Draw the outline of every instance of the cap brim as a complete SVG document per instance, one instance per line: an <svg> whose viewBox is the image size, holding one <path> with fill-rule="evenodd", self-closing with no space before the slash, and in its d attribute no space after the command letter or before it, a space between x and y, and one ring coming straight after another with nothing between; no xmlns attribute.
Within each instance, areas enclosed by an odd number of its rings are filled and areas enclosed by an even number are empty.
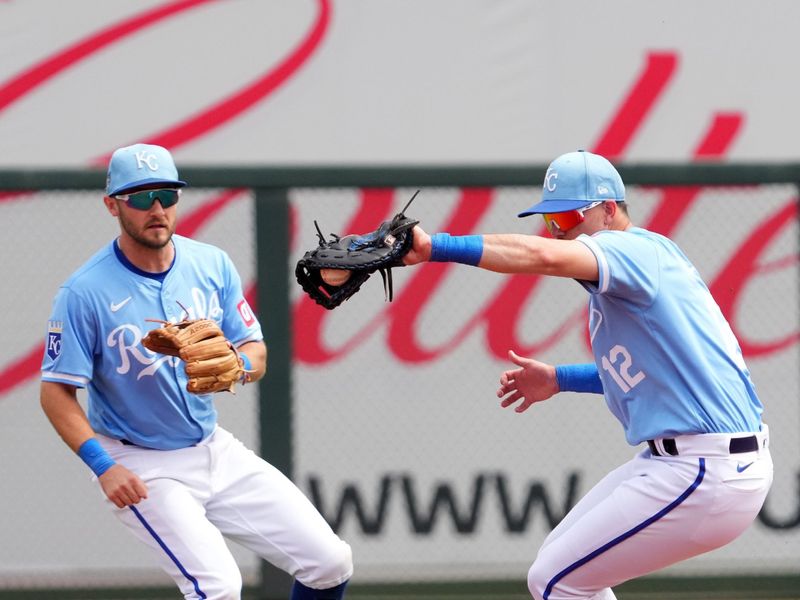
<svg viewBox="0 0 800 600"><path fill-rule="evenodd" d="M150 178L134 182L130 182L116 188L107 192L108 197L119 194L145 186L150 186L156 184L165 185L171 187L183 187L187 185L185 181L159 178Z"/></svg>
<svg viewBox="0 0 800 600"><path fill-rule="evenodd" d="M518 217L524 217L536 214L548 214L566 212L582 208L599 200L548 200L539 202L528 209L518 214Z"/></svg>

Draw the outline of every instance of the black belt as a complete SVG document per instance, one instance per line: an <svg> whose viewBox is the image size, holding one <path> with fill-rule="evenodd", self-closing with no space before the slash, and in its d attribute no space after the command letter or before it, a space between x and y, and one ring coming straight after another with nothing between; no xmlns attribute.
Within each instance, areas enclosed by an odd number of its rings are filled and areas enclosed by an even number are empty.
<svg viewBox="0 0 800 600"><path fill-rule="evenodd" d="M731 438L729 446L729 453L734 454L756 451L759 449L758 438L754 435L747 437ZM671 438L664 438L661 440L666 455L677 456L678 452L675 439ZM648 440L647 443L653 455L658 456L665 456L665 454L661 453L653 440Z"/></svg>
<svg viewBox="0 0 800 600"><path fill-rule="evenodd" d="M121 439L119 440L123 445L132 446L136 446L138 445L126 439ZM144 446L139 446L137 447L144 448L149 448ZM196 444L191 445L196 447Z"/></svg>

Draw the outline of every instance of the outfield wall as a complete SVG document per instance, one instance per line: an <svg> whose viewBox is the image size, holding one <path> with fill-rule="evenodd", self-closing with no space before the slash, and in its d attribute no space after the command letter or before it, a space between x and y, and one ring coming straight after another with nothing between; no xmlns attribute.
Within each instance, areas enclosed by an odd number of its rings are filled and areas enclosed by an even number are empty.
<svg viewBox="0 0 800 600"><path fill-rule="evenodd" d="M552 362L589 360L585 318L586 294L575 282L518 276L506 277L461 266L432 264L394 272L395 301L385 303L379 277L369 280L358 295L334 311L321 310L290 281L293 354L291 420L270 430L293 430L292 462L294 479L354 549L360 582L522 578L544 536L600 476L639 450L626 445L620 428L597 396L566 394L519 415L499 408L494 394L508 348ZM17 282L15 294L4 296L14 309L3 312L9 344L0 374L0 405L4 475L8 492L0 499L2 538L15 541L0 547L0 585L7 587L46 585L163 585L164 578L110 516L86 469L55 436L38 406L36 375L51 298L61 281L96 248L115 235L115 221L106 214L97 192L44 192L8 195L0 207L0 220L14 225L6 242L16 258L1 265L3 280ZM797 194L794 184L727 188L629 188L630 209L636 222L673 236L698 266L739 337L766 409L765 420L771 427L777 479L761 517L741 539L726 548L669 570L680 575L793 573L800 555L800 498L798 494L798 347ZM189 189L182 200L179 232L225 247L237 263L254 307L257 282L274 276L256 263L254 220L253 196L249 190ZM359 231L401 209L412 189L296 189L290 190L291 222L288 272L306 248L316 245L315 218L324 231ZM540 221L514 217L536 192L535 187L423 188L411 212L432 230L541 232ZM221 422L254 448L259 446L259 399L266 414L286 398L260 398L251 385L235 396L217 396ZM258 580L258 561L248 550L234 548L248 583ZM271 317L258 308L263 324Z"/></svg>

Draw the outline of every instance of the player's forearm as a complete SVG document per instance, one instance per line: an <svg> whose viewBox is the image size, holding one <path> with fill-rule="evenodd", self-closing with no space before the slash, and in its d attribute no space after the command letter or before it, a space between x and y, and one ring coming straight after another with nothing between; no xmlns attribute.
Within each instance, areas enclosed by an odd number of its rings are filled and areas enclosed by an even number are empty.
<svg viewBox="0 0 800 600"><path fill-rule="evenodd" d="M41 382L41 406L53 426L64 441L99 478L116 464L99 443L85 413L77 400L76 391L74 387L51 382Z"/></svg>
<svg viewBox="0 0 800 600"><path fill-rule="evenodd" d="M594 281L598 276L597 260L587 246L581 242L573 240L558 240L533 235L511 234L488 234L482 236L484 248L479 266L485 269L503 273L521 273L536 274Z"/></svg>
<svg viewBox="0 0 800 600"><path fill-rule="evenodd" d="M94 436L95 434L82 408L78 402L75 388L52 382L41 382L40 401L43 410L54 428L67 445L76 453L83 443Z"/></svg>
<svg viewBox="0 0 800 600"><path fill-rule="evenodd" d="M482 236L483 242L483 252L478 266L484 269L502 273L531 273L552 274L554 256L548 250L546 242L543 238L518 234L486 234Z"/></svg>
<svg viewBox="0 0 800 600"><path fill-rule="evenodd" d="M426 259L435 262L457 262L478 266L484 269L500 273L515 274L520 273L548 275L590 280L597 280L597 263L593 254L583 243L575 241L557 240L532 235L514 234L494 234L455 236L440 233L430 237L430 250Z"/></svg>

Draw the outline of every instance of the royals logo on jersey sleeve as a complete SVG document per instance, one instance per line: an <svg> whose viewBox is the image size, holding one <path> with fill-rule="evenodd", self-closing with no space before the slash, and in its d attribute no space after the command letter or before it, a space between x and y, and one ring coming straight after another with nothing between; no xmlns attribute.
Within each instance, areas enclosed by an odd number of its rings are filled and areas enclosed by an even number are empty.
<svg viewBox="0 0 800 600"><path fill-rule="evenodd" d="M57 359L61 351L63 322L59 321L49 321L46 346L47 350L47 355L53 360Z"/></svg>

